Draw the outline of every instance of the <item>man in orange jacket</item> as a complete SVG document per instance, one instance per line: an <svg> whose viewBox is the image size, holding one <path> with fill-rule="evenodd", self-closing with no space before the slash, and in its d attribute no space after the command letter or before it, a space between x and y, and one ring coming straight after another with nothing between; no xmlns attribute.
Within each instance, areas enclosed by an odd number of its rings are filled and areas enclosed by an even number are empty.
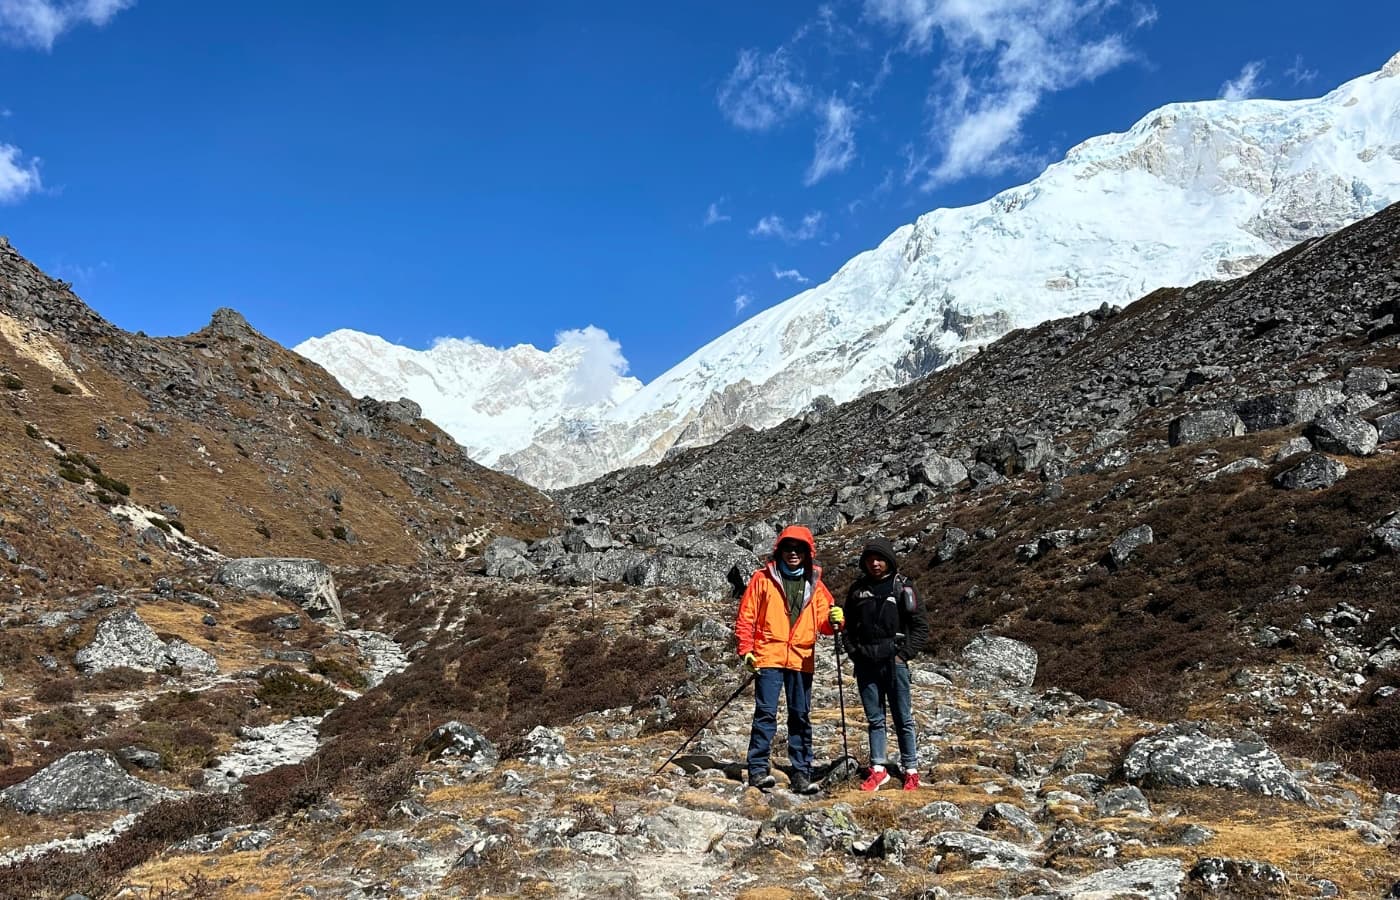
<svg viewBox="0 0 1400 900"><path fill-rule="evenodd" d="M789 760L794 770L790 785L795 792L810 793L816 789L811 780L813 758L810 707L816 633L832 634L844 616L821 579L821 569L815 564L816 548L810 529L794 524L784 529L775 542L773 560L754 573L740 602L736 623L738 653L755 673L755 703L747 759L749 785L766 790L776 785L768 764L776 728L779 691L787 696Z"/></svg>

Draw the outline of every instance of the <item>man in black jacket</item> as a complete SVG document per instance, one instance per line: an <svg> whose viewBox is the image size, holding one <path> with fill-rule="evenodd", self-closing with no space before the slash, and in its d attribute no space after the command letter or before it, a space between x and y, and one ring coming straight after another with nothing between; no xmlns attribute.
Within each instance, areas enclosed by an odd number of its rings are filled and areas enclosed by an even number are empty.
<svg viewBox="0 0 1400 900"><path fill-rule="evenodd" d="M908 663L925 645L929 634L926 614L911 581L898 573L898 562L891 542L883 537L875 537L865 545L861 558L862 575L849 591L844 606L845 625L844 642L854 664L859 691L868 724L871 766L869 775L861 785L861 790L876 791L891 778L886 769L886 704L890 711L897 735L905 790L916 790L920 785L915 721L913 715Z"/></svg>

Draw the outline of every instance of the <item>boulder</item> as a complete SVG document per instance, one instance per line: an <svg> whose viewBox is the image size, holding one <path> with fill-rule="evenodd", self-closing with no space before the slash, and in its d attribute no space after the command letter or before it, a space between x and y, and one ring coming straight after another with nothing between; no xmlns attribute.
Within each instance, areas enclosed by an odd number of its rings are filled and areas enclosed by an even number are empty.
<svg viewBox="0 0 1400 900"><path fill-rule="evenodd" d="M1375 426L1340 406L1333 406L1321 412L1303 433L1320 451L1361 456L1368 456L1374 453L1378 444L1378 433Z"/></svg>
<svg viewBox="0 0 1400 900"><path fill-rule="evenodd" d="M473 727L452 719L437 727L419 745L418 752L426 754L429 760L444 758L460 761L476 770L485 771L494 768L499 762L499 753L495 745Z"/></svg>
<svg viewBox="0 0 1400 900"><path fill-rule="evenodd" d="M964 530L955 526L946 526L942 537L935 551L935 559L940 563L946 563L952 561L956 556L959 550L971 542L971 536Z"/></svg>
<svg viewBox="0 0 1400 900"><path fill-rule="evenodd" d="M1133 744L1123 763L1123 772L1129 782L1149 787L1164 786L1190 787L1209 786L1241 790L1254 794L1311 803L1311 797L1274 751L1262 742L1255 740L1236 740L1211 737L1194 723L1175 723Z"/></svg>
<svg viewBox="0 0 1400 900"><path fill-rule="evenodd" d="M82 673L90 674L117 668L129 668L147 672L157 671L167 665L166 646L149 626L132 610L126 609L112 614L99 623L91 643L77 652L73 662Z"/></svg>
<svg viewBox="0 0 1400 900"><path fill-rule="evenodd" d="M1152 544L1154 540L1154 531L1149 525L1140 525L1122 532L1111 544L1106 555L1106 561L1110 569L1117 570L1122 569L1130 559L1133 553L1140 547Z"/></svg>
<svg viewBox="0 0 1400 900"><path fill-rule="evenodd" d="M1311 453L1297 465L1278 474L1274 479L1275 485L1287 490L1320 490L1330 488L1347 475L1347 468L1343 463L1321 453Z"/></svg>
<svg viewBox="0 0 1400 900"><path fill-rule="evenodd" d="M959 460L937 454L928 454L912 466L909 473L912 483L928 485L939 490L950 490L968 478L968 468Z"/></svg>
<svg viewBox="0 0 1400 900"><path fill-rule="evenodd" d="M1378 433L1378 443L1387 443L1400 441L1400 412L1392 412L1377 418L1375 423Z"/></svg>
<svg viewBox="0 0 1400 900"><path fill-rule="evenodd" d="M1050 439L1039 434L1003 432L978 448L975 455L977 462L985 464L1001 474L1008 476L1037 469L1054 456L1054 446Z"/></svg>
<svg viewBox="0 0 1400 900"><path fill-rule="evenodd" d="M978 635L962 650L962 658L974 681L985 681L1006 683L1028 689L1034 682L1038 665L1038 656L1035 650L1023 643L1004 637L989 635Z"/></svg>
<svg viewBox="0 0 1400 900"><path fill-rule="evenodd" d="M1128 786L1105 793L1096 799L1096 806L1101 816L1119 816L1130 813L1146 816L1152 815L1148 801L1139 788L1132 786Z"/></svg>
<svg viewBox="0 0 1400 900"><path fill-rule="evenodd" d="M92 750L68 753L24 781L0 791L0 801L23 813L53 815L83 811L140 810L157 801L171 796L171 792L128 775L109 752Z"/></svg>
<svg viewBox="0 0 1400 900"><path fill-rule="evenodd" d="M1280 462L1313 452L1314 448L1310 441L1304 437L1298 436L1290 439L1284 443L1274 455L1274 462Z"/></svg>
<svg viewBox="0 0 1400 900"><path fill-rule="evenodd" d="M812 810L803 810L778 814L760 826L757 838L759 845L774 846L782 835L793 835L803 840L809 853L820 853L832 850L852 852L854 840L859 831L850 807L842 802L830 807Z"/></svg>
<svg viewBox="0 0 1400 900"><path fill-rule="evenodd" d="M954 867L946 865L949 856L966 865L976 868L1006 868L1020 870L1032 867L1037 859L1032 853L1014 844L971 832L950 831L937 834L930 838L928 843L935 848L940 855L936 863L937 870L941 872Z"/></svg>
<svg viewBox="0 0 1400 900"><path fill-rule="evenodd" d="M502 537L494 540L486 549L483 555L486 576L508 579L526 578L535 576L539 570L538 566L526 556L529 549L524 542L509 537Z"/></svg>
<svg viewBox="0 0 1400 900"><path fill-rule="evenodd" d="M1245 425L1237 414L1224 410L1203 410L1185 414L1173 420L1169 425L1168 439L1171 446L1177 446L1217 440L1245 434Z"/></svg>
<svg viewBox="0 0 1400 900"><path fill-rule="evenodd" d="M1149 858L1130 861L1119 868L1106 869L1083 877L1056 891L1052 896L1066 900L1073 898L1100 898L1104 900L1174 900L1180 896L1180 887L1186 876L1181 861L1170 858Z"/></svg>
<svg viewBox="0 0 1400 900"><path fill-rule="evenodd" d="M1355 367L1347 372L1345 378L1345 394L1350 395L1364 394L1370 396L1376 396L1386 393L1389 389L1389 374L1386 369L1374 367Z"/></svg>
<svg viewBox="0 0 1400 900"><path fill-rule="evenodd" d="M1287 877L1280 869L1266 862L1215 857L1208 857L1198 860L1189 873L1190 879L1201 884L1209 893L1223 893L1233 896L1255 895L1259 891L1287 884Z"/></svg>
<svg viewBox="0 0 1400 900"><path fill-rule="evenodd" d="M521 758L525 763L547 768L564 768L573 764L573 758L566 752L564 738L557 730L543 726L536 726L524 737Z"/></svg>
<svg viewBox="0 0 1400 900"><path fill-rule="evenodd" d="M1291 424L1310 421L1323 409L1343 401L1345 396L1337 385L1323 385L1286 393L1251 398L1238 402L1235 406L1235 412L1245 424L1247 431L1253 432L1278 428Z"/></svg>
<svg viewBox="0 0 1400 900"><path fill-rule="evenodd" d="M1400 555L1400 513L1396 513L1379 523L1370 530L1370 542L1378 549L1387 553Z"/></svg>
<svg viewBox="0 0 1400 900"><path fill-rule="evenodd" d="M220 671L216 658L207 652L179 639L174 639L165 648L164 657L167 664L172 665L184 673L216 674Z"/></svg>
<svg viewBox="0 0 1400 900"><path fill-rule="evenodd" d="M331 573L326 565L317 560L304 558L241 558L230 560L221 567L215 577L216 582L241 591L271 594L296 602L314 619L328 619L341 626L345 623Z"/></svg>

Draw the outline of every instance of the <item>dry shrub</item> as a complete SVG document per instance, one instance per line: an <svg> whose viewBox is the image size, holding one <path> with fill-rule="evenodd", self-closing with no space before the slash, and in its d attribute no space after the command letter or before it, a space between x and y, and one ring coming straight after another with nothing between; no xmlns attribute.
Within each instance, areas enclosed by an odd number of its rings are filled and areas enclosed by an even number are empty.
<svg viewBox="0 0 1400 900"><path fill-rule="evenodd" d="M74 699L77 685L76 680L69 678L47 680L38 685L34 691L34 698L38 701L44 703L71 703Z"/></svg>
<svg viewBox="0 0 1400 900"><path fill-rule="evenodd" d="M118 667L97 672L89 678L87 690L97 692L106 692L127 691L146 686L151 682L154 676L149 673L127 667Z"/></svg>
<svg viewBox="0 0 1400 900"><path fill-rule="evenodd" d="M324 683L288 668L279 666L271 668L262 675L256 694L257 698L276 716L315 716L337 706L343 698L335 689Z"/></svg>

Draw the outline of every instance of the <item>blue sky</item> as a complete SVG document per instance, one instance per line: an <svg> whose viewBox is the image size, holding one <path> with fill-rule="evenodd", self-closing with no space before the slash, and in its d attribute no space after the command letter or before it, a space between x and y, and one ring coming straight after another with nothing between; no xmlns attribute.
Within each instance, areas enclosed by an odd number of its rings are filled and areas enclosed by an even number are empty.
<svg viewBox="0 0 1400 900"><path fill-rule="evenodd" d="M846 260L930 208L968 204L1027 179L1083 137L1124 128L1161 103L1223 96L1311 97L1381 65L1400 48L1400 4L1358 0L1257 2L1106 0L850 0L822 4L717 0L509 3L294 0L193 3L186 0L0 0L0 234L122 328L177 335L202 327L217 306L235 306L261 331L287 345L346 326L421 348L444 336L550 348L559 332L594 325L617 343L633 374L647 381L746 317L828 277Z"/></svg>

